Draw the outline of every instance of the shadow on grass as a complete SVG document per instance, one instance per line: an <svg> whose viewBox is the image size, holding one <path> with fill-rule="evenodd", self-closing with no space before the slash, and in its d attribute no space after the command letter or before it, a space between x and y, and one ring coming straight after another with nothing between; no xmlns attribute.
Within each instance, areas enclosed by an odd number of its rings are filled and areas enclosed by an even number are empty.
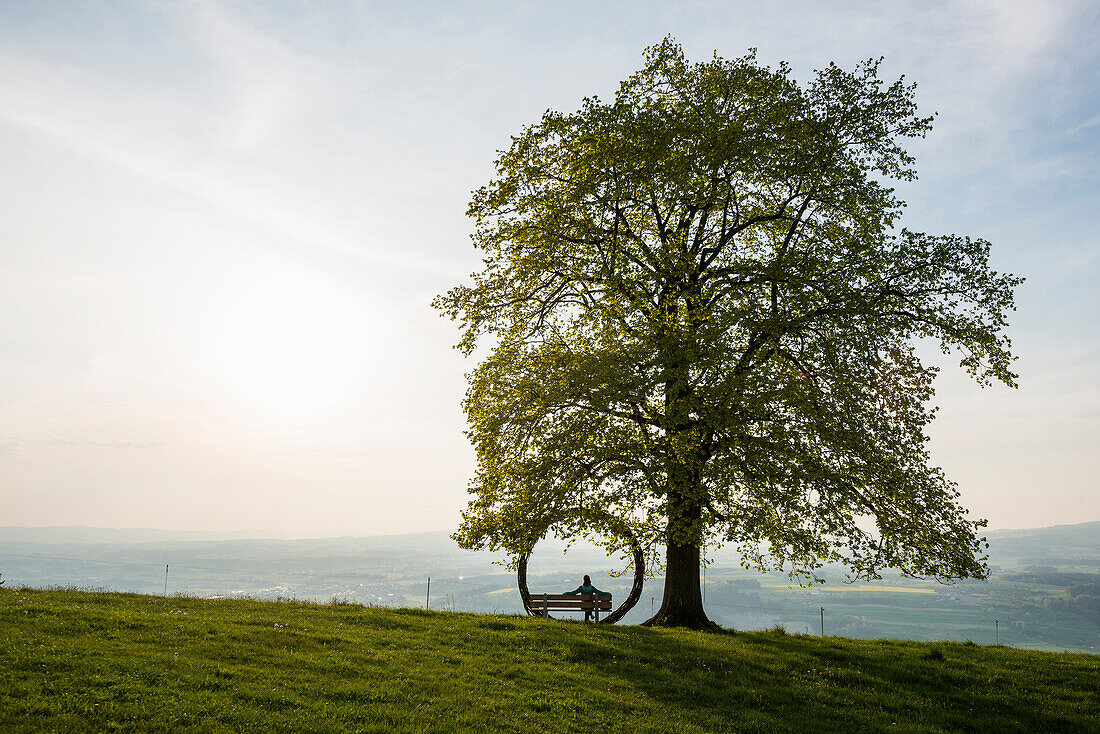
<svg viewBox="0 0 1100 734"><path fill-rule="evenodd" d="M870 641L790 635L781 632L745 633L726 631L706 633L626 627L601 630L602 634L571 642L564 659L612 679L707 730L814 731L851 731L854 723L892 731L1055 732L1100 731L1100 696L1096 693L1097 663L1076 655L1078 665L1051 665L1047 658L1038 666L1033 655L1008 648L987 648L959 643L919 643L889 640Z"/></svg>

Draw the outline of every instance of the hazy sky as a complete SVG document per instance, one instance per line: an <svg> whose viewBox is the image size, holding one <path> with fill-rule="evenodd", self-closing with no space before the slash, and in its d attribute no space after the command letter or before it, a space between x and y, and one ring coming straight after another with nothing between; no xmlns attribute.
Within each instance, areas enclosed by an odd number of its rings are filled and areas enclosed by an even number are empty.
<svg viewBox="0 0 1100 734"><path fill-rule="evenodd" d="M900 189L910 205L904 223L912 229L979 236L994 242L994 267L1025 276L1012 326L1021 388L978 388L948 363L938 383L939 417L932 429L934 458L960 486L964 504L997 529L1100 520L1100 240L1100 14L1095 3L794 2L34 3L0 0L0 525L82 525L254 531L266 534L366 534L455 527L473 463L460 408L468 364L452 347L458 332L429 308L430 299L479 267L464 213L470 190L489 180L495 150L547 108L573 110L584 95L611 96L619 81L640 66L642 50L671 32L694 60L758 48L762 62L790 61L800 80L831 61L850 67L861 58L885 56L885 75L917 81L921 110L938 112L936 129L914 149L922 178Z"/></svg>

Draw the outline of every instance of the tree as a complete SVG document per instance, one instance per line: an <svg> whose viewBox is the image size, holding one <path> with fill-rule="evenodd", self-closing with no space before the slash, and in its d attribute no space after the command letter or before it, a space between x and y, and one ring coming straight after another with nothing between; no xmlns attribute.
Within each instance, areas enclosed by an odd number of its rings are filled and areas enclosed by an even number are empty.
<svg viewBox="0 0 1100 734"><path fill-rule="evenodd" d="M758 64L754 55L690 64L672 38L646 50L644 67L622 83L612 103L589 97L573 114L548 111L500 152L493 181L474 192L468 214L477 223L472 242L484 253L484 269L434 303L463 327L459 347L468 355L487 337L492 350L470 375L465 405L478 462L463 523L455 536L461 545L522 553L535 541L530 530L580 507L624 519L652 547L665 547L664 601L649 624L709 627L699 589L700 553L709 544L733 543L751 568L780 569L812 582L824 563L842 563L857 577L876 578L884 567L942 579L985 576L978 530L985 522L968 520L954 484L929 463L925 434L935 371L915 354L921 340L934 340L983 385L995 380L1014 387L1006 320L1019 279L990 270L988 241L911 232L896 226L903 204L888 182L915 179L914 160L900 141L926 135L933 118L917 116L913 85L879 80L879 61L866 61L850 72L830 65L801 87L784 64L773 70ZM567 533L586 529L568 519Z"/></svg>

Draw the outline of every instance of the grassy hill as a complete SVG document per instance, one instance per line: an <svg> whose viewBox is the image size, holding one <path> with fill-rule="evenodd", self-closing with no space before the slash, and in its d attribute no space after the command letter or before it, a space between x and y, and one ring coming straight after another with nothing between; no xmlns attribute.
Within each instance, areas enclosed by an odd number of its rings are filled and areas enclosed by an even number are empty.
<svg viewBox="0 0 1100 734"><path fill-rule="evenodd" d="M1100 732L1100 657L940 642L867 641L769 632L713 634L631 627L610 627L516 617L366 608L358 605L160 597L64 590L0 589L0 731L168 730L213 732L249 729L299 731L537 731L710 732L719 731Z"/></svg>

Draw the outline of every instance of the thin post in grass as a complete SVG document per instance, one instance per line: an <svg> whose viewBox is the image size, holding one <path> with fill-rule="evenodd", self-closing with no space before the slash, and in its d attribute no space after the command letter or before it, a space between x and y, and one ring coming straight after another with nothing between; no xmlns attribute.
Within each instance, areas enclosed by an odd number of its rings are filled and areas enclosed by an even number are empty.
<svg viewBox="0 0 1100 734"><path fill-rule="evenodd" d="M429 609L430 591L430 575L427 578L427 588L426 595L425 610Z"/></svg>
<svg viewBox="0 0 1100 734"><path fill-rule="evenodd" d="M999 620L995 619L995 644L999 645Z"/></svg>
<svg viewBox="0 0 1100 734"><path fill-rule="evenodd" d="M821 623L821 636L823 639L824 635L824 621L823 623L824 606L820 607Z"/></svg>
<svg viewBox="0 0 1100 734"><path fill-rule="evenodd" d="M169 566L170 565L166 564L165 571L164 594L162 595L167 596L167 589L169 570Z"/></svg>

